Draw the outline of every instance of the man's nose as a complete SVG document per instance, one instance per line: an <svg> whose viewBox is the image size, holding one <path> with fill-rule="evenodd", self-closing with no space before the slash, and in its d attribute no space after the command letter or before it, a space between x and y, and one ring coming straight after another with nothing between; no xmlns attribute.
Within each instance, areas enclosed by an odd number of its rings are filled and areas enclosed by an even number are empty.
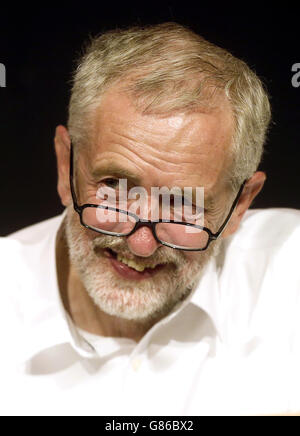
<svg viewBox="0 0 300 436"><path fill-rule="evenodd" d="M132 253L138 256L147 257L151 256L161 244L155 239L150 228L145 226L142 226L133 234L127 238L127 243L129 248Z"/></svg>

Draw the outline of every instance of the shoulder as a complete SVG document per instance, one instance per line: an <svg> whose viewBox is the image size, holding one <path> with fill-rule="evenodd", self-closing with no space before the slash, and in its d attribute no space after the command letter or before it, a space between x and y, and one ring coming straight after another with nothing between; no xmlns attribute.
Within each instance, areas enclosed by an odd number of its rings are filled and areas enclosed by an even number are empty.
<svg viewBox="0 0 300 436"><path fill-rule="evenodd" d="M57 231L65 214L64 212L63 214L32 225L17 231L2 239L13 241L17 241L23 244L32 244L37 243L44 239L49 233Z"/></svg>
<svg viewBox="0 0 300 436"><path fill-rule="evenodd" d="M55 242L57 231L65 215L61 215L33 225L18 231L6 237L0 238L0 302L8 298L11 300L20 297L25 298L21 295L26 291L27 296L36 288L36 284L44 279L46 274L52 274L54 270Z"/></svg>
<svg viewBox="0 0 300 436"><path fill-rule="evenodd" d="M251 324L252 331L256 331L258 336L263 335L279 339L283 335L289 339L295 332L294 324L299 317L300 305L300 278L299 257L300 235L300 211L291 209L266 209L264 210L250 210L244 218L238 231L231 237L224 240L224 250L219 263L219 272L222 285L222 298L226 301L227 309L231 305L238 321L239 327L244 326L248 329Z"/></svg>
<svg viewBox="0 0 300 436"><path fill-rule="evenodd" d="M12 352L11 343L16 344L18 340L17 336L20 332L20 323L18 298L21 293L21 281L26 275L24 272L24 266L22 260L22 247L19 241L1 237L0 240L0 343L5 352L2 358L0 366L1 370L6 361L6 357Z"/></svg>
<svg viewBox="0 0 300 436"><path fill-rule="evenodd" d="M0 267L2 271L2 275L0 279L1 284L0 289L3 288L3 280L9 278L12 282L21 281L21 277L25 279L29 272L35 269L42 263L47 251L51 250L56 237L57 231L63 219L65 214L64 214L24 228L5 237L0 238Z"/></svg>
<svg viewBox="0 0 300 436"><path fill-rule="evenodd" d="M241 223L240 227L236 233L226 241L228 247L239 247L245 249L262 249L269 250L267 249L277 250L285 244L290 242L291 244L296 246L300 238L300 210L283 208L271 208L269 209L254 209L247 212Z"/></svg>
<svg viewBox="0 0 300 436"><path fill-rule="evenodd" d="M259 210L250 210L246 215L242 221L240 227L234 235L224 240L224 245L226 256L229 264L240 265L242 269L252 269L256 276L265 277L270 271L285 280L288 280L287 273L290 272L292 277L300 277L299 260L300 230L300 211L292 209L263 209Z"/></svg>
<svg viewBox="0 0 300 436"><path fill-rule="evenodd" d="M52 296L55 295L56 287L55 243L57 231L64 218L64 214L33 225L5 237L0 238L0 342L7 340L9 344L19 340L24 325L40 310L46 312L46 308L49 308Z"/></svg>
<svg viewBox="0 0 300 436"><path fill-rule="evenodd" d="M1 284L0 289L3 289L3 282L8 279L11 275L13 270L13 266L18 262L18 258L20 255L21 249L21 245L19 241L7 238L8 237L0 237L0 267L1 275L0 280ZM1 290L0 293L1 295Z"/></svg>

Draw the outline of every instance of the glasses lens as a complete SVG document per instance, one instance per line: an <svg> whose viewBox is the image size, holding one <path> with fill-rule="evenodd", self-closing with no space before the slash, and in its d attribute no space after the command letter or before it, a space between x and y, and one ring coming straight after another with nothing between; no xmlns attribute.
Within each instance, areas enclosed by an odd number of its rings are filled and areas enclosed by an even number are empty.
<svg viewBox="0 0 300 436"><path fill-rule="evenodd" d="M129 215L125 212L116 211L114 208L110 209L98 207L86 207L82 213L82 218L83 224L96 231L100 231L106 234L110 235L125 236L131 233L136 224L136 220L133 216ZM187 249L205 249L209 240L209 234L204 230L190 226L173 223L156 223L156 232L157 236L161 241L170 245L176 248Z"/></svg>
<svg viewBox="0 0 300 436"><path fill-rule="evenodd" d="M184 249L202 249L206 247L208 243L209 239L208 233L204 230L190 226L182 225L174 223L158 223L156 226L156 232L157 236L161 241L176 247Z"/></svg>
<svg viewBox="0 0 300 436"><path fill-rule="evenodd" d="M82 220L84 224L89 226L92 229L97 231L100 230L107 234L116 235L122 235L126 236L132 231L137 221L131 216L125 213L119 212L113 209L108 209L97 207L88 207L83 210L82 216Z"/></svg>

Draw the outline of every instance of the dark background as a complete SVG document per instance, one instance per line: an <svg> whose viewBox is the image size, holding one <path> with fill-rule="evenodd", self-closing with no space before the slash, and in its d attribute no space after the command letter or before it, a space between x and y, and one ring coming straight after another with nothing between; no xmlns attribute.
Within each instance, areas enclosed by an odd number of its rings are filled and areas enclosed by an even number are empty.
<svg viewBox="0 0 300 436"><path fill-rule="evenodd" d="M291 3L283 7L249 3L242 3L239 8L227 5L223 8L214 4L210 7L203 3L171 2L149 5L124 3L73 3L68 6L53 4L37 8L27 2L21 4L11 2L10 7L1 5L0 36L0 63L5 64L7 72L7 88L0 88L0 137L1 143L0 192L1 198L0 237L18 229L61 213L63 209L56 191L56 166L53 144L53 140L56 124L66 124L71 72L81 47L89 34L94 35L106 30L121 26L158 23L166 21L175 21L188 26L209 40L227 49L247 62L263 80L270 94L273 111L273 123L266 147L266 152L261 168L267 172L268 179L264 189L255 203L254 207L285 207L300 208L299 183L300 168L299 164L300 152L299 114L300 88L292 88L292 64L300 62L299 14L300 7Z"/></svg>

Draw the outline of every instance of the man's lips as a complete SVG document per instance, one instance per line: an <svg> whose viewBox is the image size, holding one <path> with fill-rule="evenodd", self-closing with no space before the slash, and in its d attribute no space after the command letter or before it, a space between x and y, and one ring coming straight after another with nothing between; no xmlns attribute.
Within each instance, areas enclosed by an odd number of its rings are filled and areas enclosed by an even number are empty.
<svg viewBox="0 0 300 436"><path fill-rule="evenodd" d="M161 263L154 268L145 268L143 272L138 271L122 262L117 260L117 253L110 249L105 249L104 253L109 259L112 266L117 273L124 278L135 280L141 280L152 277L159 271L167 265Z"/></svg>

